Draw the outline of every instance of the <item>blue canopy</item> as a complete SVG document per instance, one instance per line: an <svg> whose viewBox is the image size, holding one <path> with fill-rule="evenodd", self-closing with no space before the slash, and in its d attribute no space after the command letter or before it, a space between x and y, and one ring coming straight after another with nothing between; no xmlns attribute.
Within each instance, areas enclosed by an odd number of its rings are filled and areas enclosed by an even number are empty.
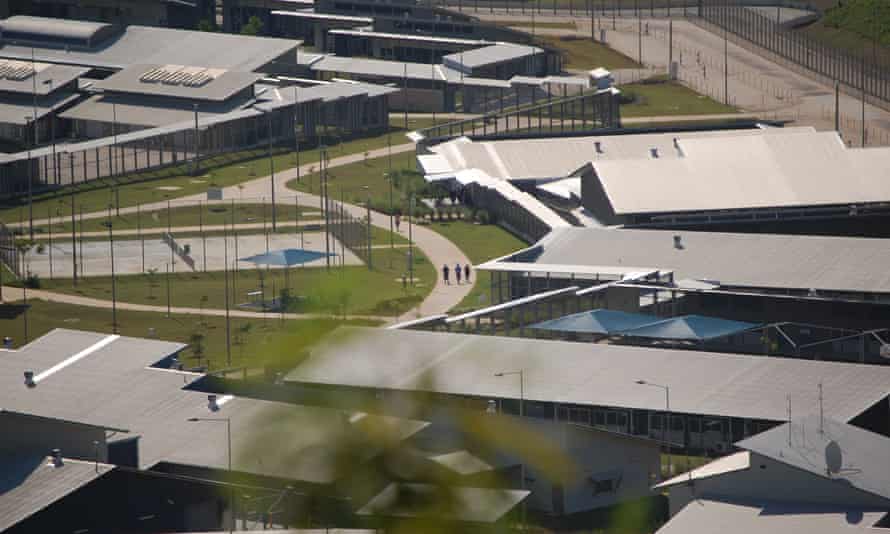
<svg viewBox="0 0 890 534"><path fill-rule="evenodd" d="M328 256L336 256L336 254L331 254L303 249L281 249L240 259L240 261L248 262L260 265L287 266L299 265Z"/></svg>
<svg viewBox="0 0 890 534"><path fill-rule="evenodd" d="M616 334L626 330L632 329L653 323L662 320L656 316L604 309L597 309L568 315L560 318L545 321L529 326L534 329L567 332L601 334Z"/></svg>
<svg viewBox="0 0 890 534"><path fill-rule="evenodd" d="M674 318L666 319L621 332L621 335L648 338L681 340L704 341L731 335L763 326L759 324L695 315L687 315Z"/></svg>

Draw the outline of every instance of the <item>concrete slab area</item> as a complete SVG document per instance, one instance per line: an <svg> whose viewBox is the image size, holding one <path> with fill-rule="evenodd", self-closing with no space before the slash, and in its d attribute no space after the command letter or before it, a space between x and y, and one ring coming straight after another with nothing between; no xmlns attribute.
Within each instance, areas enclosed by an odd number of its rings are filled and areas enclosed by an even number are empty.
<svg viewBox="0 0 890 534"><path fill-rule="evenodd" d="M82 248L78 246L78 266L80 276L107 276L111 274L110 245L108 240L83 242ZM171 248L159 238L144 239L145 271L154 268L163 274L172 260L174 273L193 271L181 257L171 253ZM138 274L143 272L143 242L131 239L114 241L114 262L116 275ZM321 252L325 252L325 238L323 233L307 233L302 236L290 234L285 235L277 234L269 235L268 249L301 248ZM228 237L228 254L230 266L237 259L266 252L266 238L262 235L241 235ZM70 242L52 244L53 277L69 279L72 275L72 251ZM222 271L225 261L225 239L221 237L207 237L206 242L206 266L208 271ZM27 255L27 264L30 271L43 278L50 277L50 256L48 247L40 254L35 246ZM194 271L204 271L204 241L199 237L189 237L176 240L181 247L190 246L190 256L194 261ZM346 265L361 265L362 261L348 249L344 249ZM331 249L339 255L330 261L338 261L342 247L334 238ZM306 267L325 267L325 258L306 263ZM253 264L238 261L237 269L254 269Z"/></svg>

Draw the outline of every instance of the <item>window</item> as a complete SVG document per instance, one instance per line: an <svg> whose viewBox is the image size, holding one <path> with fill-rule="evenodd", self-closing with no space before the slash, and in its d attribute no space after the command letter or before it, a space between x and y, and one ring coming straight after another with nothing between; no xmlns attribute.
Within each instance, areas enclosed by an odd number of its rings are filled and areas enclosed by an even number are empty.
<svg viewBox="0 0 890 534"><path fill-rule="evenodd" d="M594 423L597 425L605 425L605 413L601 411L596 411L594 415Z"/></svg>
<svg viewBox="0 0 890 534"><path fill-rule="evenodd" d="M617 423L617 414L613 412L608 412L607 417L607 425L616 425Z"/></svg>

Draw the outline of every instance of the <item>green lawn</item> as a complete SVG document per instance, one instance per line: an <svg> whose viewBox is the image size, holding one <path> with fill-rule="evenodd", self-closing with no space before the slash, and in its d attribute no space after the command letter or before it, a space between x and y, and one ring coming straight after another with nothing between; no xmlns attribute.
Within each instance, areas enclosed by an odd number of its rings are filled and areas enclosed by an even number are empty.
<svg viewBox="0 0 890 534"><path fill-rule="evenodd" d="M574 37L539 36L538 40L543 44L556 48L563 52L564 56L563 68L570 70L589 70L600 67L612 70L628 68L639 68L640 66L635 60L605 45L593 41L588 38Z"/></svg>
<svg viewBox="0 0 890 534"><path fill-rule="evenodd" d="M415 247L415 276L418 280L414 287L403 288L401 277L407 270L407 248L389 249L385 247L371 250L375 269L371 272L364 266L349 266L334 269L293 267L288 275L293 293L301 297L287 310L300 313L316 313L393 316L404 312L418 304L431 290L435 283L435 271L424 255ZM225 274L221 272L180 272L170 275L171 306L201 308L225 308ZM118 301L166 306L166 274L160 273L118 276L116 289ZM279 269L267 270L250 268L232 275L230 296L235 304L248 303L247 292L263 289L267 299L277 296L285 286L285 272ZM112 287L110 277L86 277L73 287L71 279L41 280L41 289L107 300L112 299Z"/></svg>
<svg viewBox="0 0 890 534"><path fill-rule="evenodd" d="M203 173L199 176L188 176L188 165L109 180L97 180L73 186L76 196L75 205L83 207L85 213L107 209L109 205L124 207L205 193L209 187L221 187L233 185L267 175L271 166L266 150L254 150L234 153L216 157L202 163ZM393 146L409 143L404 135L406 131L399 126L400 121L393 119L390 134L376 134L372 136L339 142L335 139L329 139L328 154L331 159L350 154L359 153L386 147L388 136ZM56 210L60 197L69 207L71 187L40 194L34 197L34 217L44 217L48 210ZM27 209L20 209L26 200L19 199L13 203L0 204L0 223L19 222L27 219ZM297 162L291 146L275 148L274 164L276 171L293 168ZM319 158L319 150L301 150L300 163L305 164L316 163ZM111 186L117 186L118 192L116 196Z"/></svg>
<svg viewBox="0 0 890 534"><path fill-rule="evenodd" d="M269 364L292 367L291 363L296 364L302 348L310 344L324 334L345 323L339 320L327 319L316 319L280 321L273 313L266 320L235 318L230 320L232 365L255 367ZM151 328L158 339L189 343L195 333L202 335L204 357L198 360L193 349L187 349L182 360L186 366L208 365L211 370L227 367L225 317L202 317L187 315L173 315L168 319L164 314L118 310L119 333L130 336L149 337ZM94 308L29 299L28 326L29 338L33 339L55 328L67 328L112 333L112 313L110 309ZM0 318L0 333L13 337L16 347L25 343L23 315ZM348 324L376 325L374 321L347 321Z"/></svg>
<svg viewBox="0 0 890 534"><path fill-rule="evenodd" d="M272 205L256 204L209 205L176 206L173 202L170 210L143 211L139 213L125 213L115 217L112 209L112 221L114 230L136 229L140 227L144 230L166 230L168 224L172 228L188 226L211 225L258 223L266 221L271 229ZM52 231L66 233L71 232L70 215L66 216L65 210L70 210L70 203L62 201L52 213L53 218ZM276 217L278 221L297 221L296 205L290 203L276 205ZM85 232L106 230L106 218L99 219L85 219L82 224L76 221L76 230ZM300 219L317 219L321 217L318 206L300 206ZM47 233L48 226L35 226L35 234ZM50 214L43 214L47 218ZM57 217L59 222L54 222Z"/></svg>
<svg viewBox="0 0 890 534"><path fill-rule="evenodd" d="M620 111L622 117L637 117L679 115L728 114L738 112L734 107L725 105L675 82L657 81L656 82L628 84L620 87L623 100L631 100L630 103L622 104Z"/></svg>
<svg viewBox="0 0 890 534"><path fill-rule="evenodd" d="M337 200L344 199L347 203L364 205L370 196L372 210L389 213L389 183L383 175L389 171L389 162L387 156L330 169L328 173L328 185L331 196ZM393 182L393 210L406 212L409 193L412 189L419 197L430 188L416 169L416 161L414 151L392 156L392 167L395 178ZM301 177L301 181L292 180L287 183L288 188L311 193L318 194L320 189L320 173L315 173Z"/></svg>
<svg viewBox="0 0 890 534"><path fill-rule="evenodd" d="M521 240L499 226L491 224L485 225L472 223L464 221L453 221L441 223L432 223L429 227L446 237L465 253L474 265L514 252L528 246L525 242ZM490 297L488 293L488 274L482 273L483 278L480 282L479 273L474 273L471 277L473 281L473 290L450 312L457 313L482 307L490 304Z"/></svg>

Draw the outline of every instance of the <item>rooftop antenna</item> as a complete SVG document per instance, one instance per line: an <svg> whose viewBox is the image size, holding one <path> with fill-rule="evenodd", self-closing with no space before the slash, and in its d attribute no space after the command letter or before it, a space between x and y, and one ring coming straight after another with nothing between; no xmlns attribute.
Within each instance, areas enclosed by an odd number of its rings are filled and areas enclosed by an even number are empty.
<svg viewBox="0 0 890 534"><path fill-rule="evenodd" d="M819 431L820 435L824 435L824 421L823 398L823 385L821 380L818 385L818 389L819 393L818 397L819 405Z"/></svg>

